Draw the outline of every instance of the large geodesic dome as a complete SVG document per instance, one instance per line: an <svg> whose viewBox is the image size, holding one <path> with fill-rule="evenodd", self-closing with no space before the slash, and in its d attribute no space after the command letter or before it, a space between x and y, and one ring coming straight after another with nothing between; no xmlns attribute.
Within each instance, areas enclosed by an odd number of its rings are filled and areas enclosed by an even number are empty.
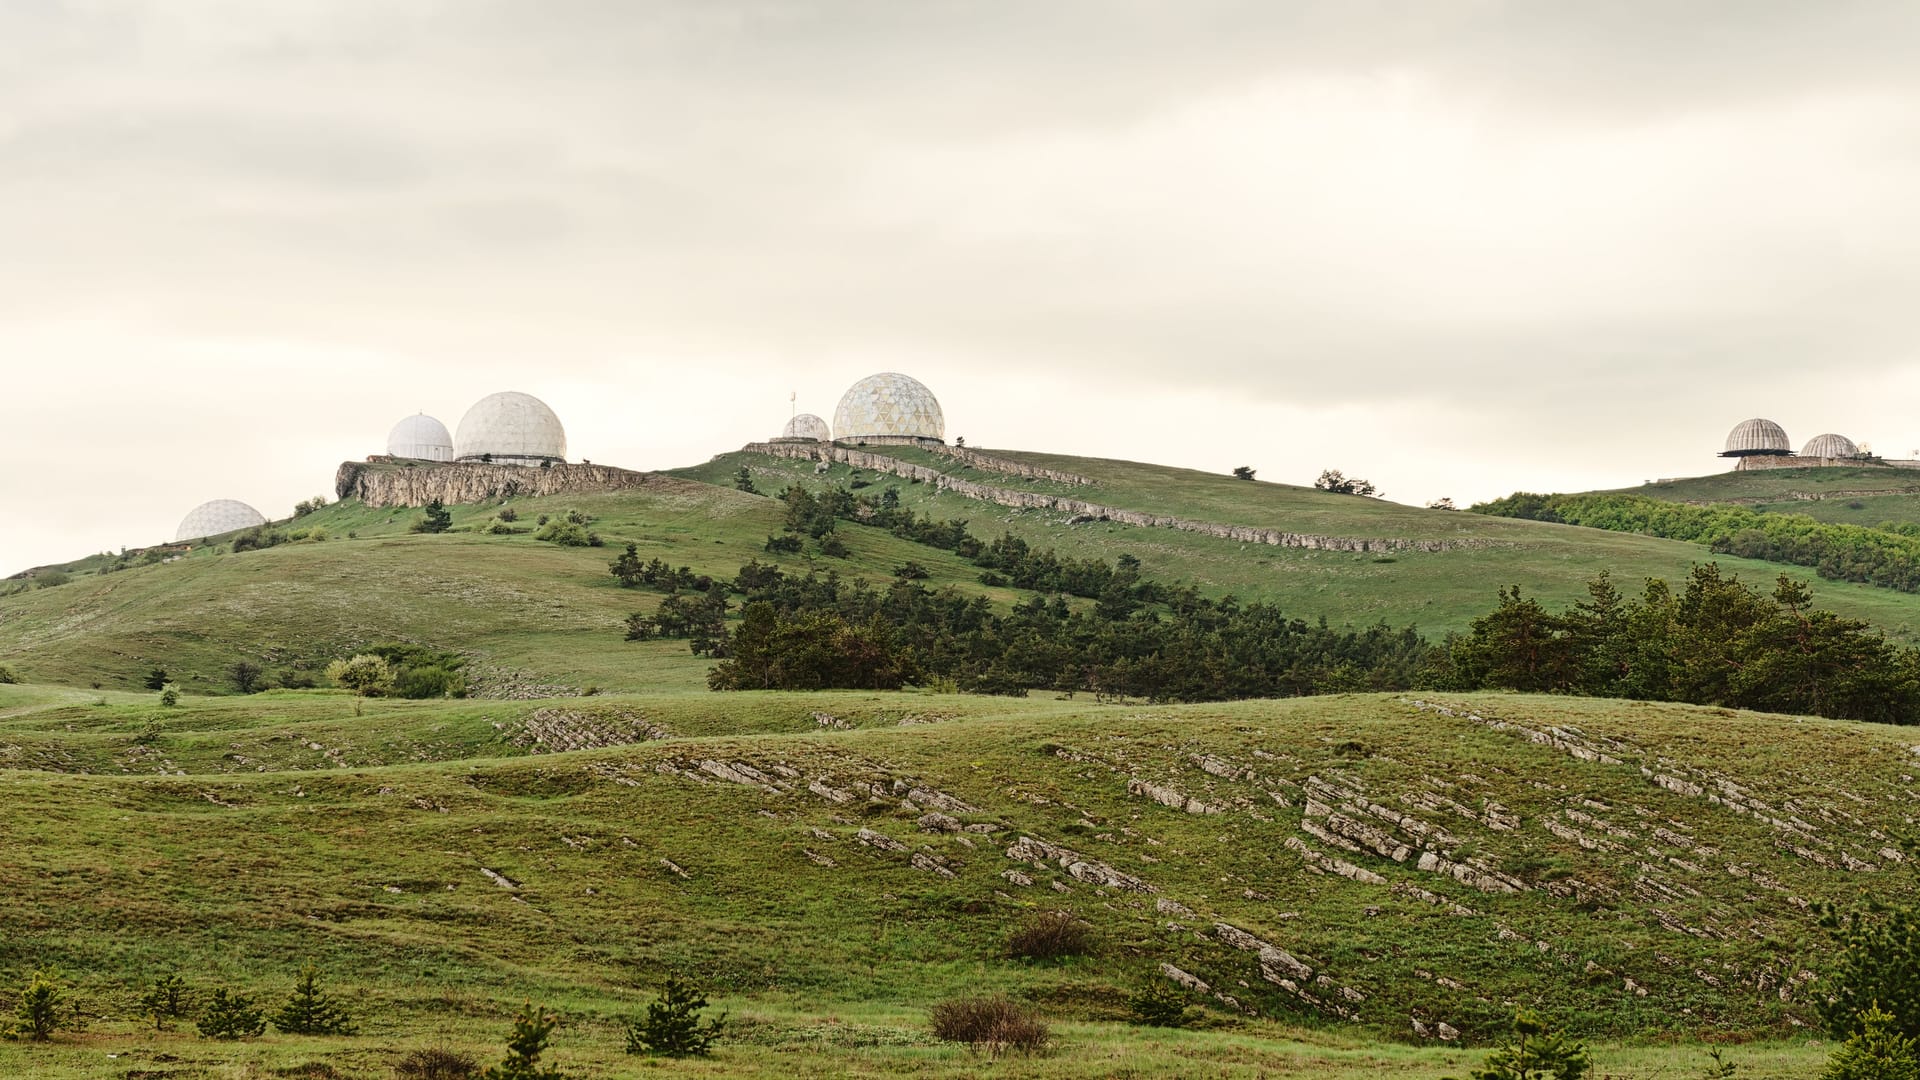
<svg viewBox="0 0 1920 1080"><path fill-rule="evenodd" d="M1737 457L1771 455L1788 455L1792 453L1791 446L1786 433L1780 425L1765 419L1749 419L1737 425L1728 436L1721 457Z"/></svg>
<svg viewBox="0 0 1920 1080"><path fill-rule="evenodd" d="M387 440L387 454L394 457L434 461L451 461L455 457L453 440L444 424L435 418L422 413L401 419L391 430Z"/></svg>
<svg viewBox="0 0 1920 1080"><path fill-rule="evenodd" d="M176 532L175 543L213 536L265 524L268 519L252 506L236 500L218 499L201 504L189 512L181 522Z"/></svg>
<svg viewBox="0 0 1920 1080"><path fill-rule="evenodd" d="M790 440L807 440L823 442L831 441L830 429L823 419L813 414L800 414L793 417L783 428L779 438Z"/></svg>
<svg viewBox="0 0 1920 1080"><path fill-rule="evenodd" d="M459 422L453 442L456 460L528 465L565 461L567 448L564 430L558 417L547 405L531 395L511 391L492 394L473 405Z"/></svg>
<svg viewBox="0 0 1920 1080"><path fill-rule="evenodd" d="M1829 433L1816 436L1805 444L1799 453L1800 457L1837 459L1857 457L1860 452L1857 446L1850 438L1836 434Z"/></svg>
<svg viewBox="0 0 1920 1080"><path fill-rule="evenodd" d="M836 409L832 429L836 439L847 440L870 436L914 437L941 440L944 436L944 417L938 401L923 384L904 374L888 372L867 377L857 382L843 395Z"/></svg>

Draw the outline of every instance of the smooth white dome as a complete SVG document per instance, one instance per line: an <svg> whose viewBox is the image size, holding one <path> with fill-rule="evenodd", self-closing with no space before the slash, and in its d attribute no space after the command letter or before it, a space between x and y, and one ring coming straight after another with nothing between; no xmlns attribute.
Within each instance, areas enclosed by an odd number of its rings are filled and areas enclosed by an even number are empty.
<svg viewBox="0 0 1920 1080"><path fill-rule="evenodd" d="M235 500L221 499L204 503L194 508L181 522L176 532L175 542L205 538L265 524L268 519L252 506Z"/></svg>
<svg viewBox="0 0 1920 1080"><path fill-rule="evenodd" d="M831 441L830 429L823 419L813 414L800 414L792 418L783 428L779 438L786 439L811 440L824 442Z"/></svg>
<svg viewBox="0 0 1920 1080"><path fill-rule="evenodd" d="M938 439L944 438L944 418L939 403L925 386L909 376L888 372L867 377L854 384L842 397L836 409L832 430L838 439L845 440L869 436L902 436Z"/></svg>
<svg viewBox="0 0 1920 1080"><path fill-rule="evenodd" d="M392 428L387 440L387 454L394 457L434 461L453 461L453 440L446 427L435 418L422 413L404 418Z"/></svg>
<svg viewBox="0 0 1920 1080"><path fill-rule="evenodd" d="M1780 425L1765 419L1750 419L1736 426L1727 438L1722 456L1740 456L1756 454L1791 454L1791 446L1786 433Z"/></svg>
<svg viewBox="0 0 1920 1080"><path fill-rule="evenodd" d="M1859 449L1853 441L1841 435L1828 433L1819 435L1808 441L1800 452L1799 456L1813 458L1851 458L1859 455Z"/></svg>
<svg viewBox="0 0 1920 1080"><path fill-rule="evenodd" d="M479 461L486 456L496 463L527 464L565 460L567 447L564 430L557 415L540 400L524 393L510 391L492 394L482 399L469 409L459 422L453 442L456 460Z"/></svg>

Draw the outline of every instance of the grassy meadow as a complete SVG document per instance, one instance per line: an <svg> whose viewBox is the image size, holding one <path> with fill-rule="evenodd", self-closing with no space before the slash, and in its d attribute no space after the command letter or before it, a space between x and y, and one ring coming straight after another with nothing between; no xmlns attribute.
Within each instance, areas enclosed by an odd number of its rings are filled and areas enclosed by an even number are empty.
<svg viewBox="0 0 1920 1080"><path fill-rule="evenodd" d="M0 1073L54 1076L269 1076L319 1061L342 1077L383 1077L404 1048L439 1043L494 1056L519 1001L536 998L563 1016L554 1055L574 1075L1188 1075L1444 1076L1477 1059L1472 1049L1413 1037L1413 1021L1451 1024L1477 1045L1497 1036L1514 1005L1533 1005L1599 1043L1606 1076L1687 1075L1706 1040L1725 1041L1753 1076L1802 1076L1824 1052L1805 1037L1804 972L1819 965L1807 902L1911 894L1910 875L1876 851L1914 800L1911 735L1892 729L1680 707L1485 695L1438 703L1381 695L1165 708L912 694L657 694L504 702L362 702L335 691L197 699L164 711L137 697L0 686L0 803L34 810L0 817L0 849L12 854L1 905L0 976L52 962L71 975L86 1027L47 1046L0 1044ZM143 1029L134 1001L143 983L167 971L276 997L311 958L361 1015L360 1035L222 1044ZM625 1057L620 1029L669 972L698 979L736 1024L712 1061L665 1065ZM1056 1025L1052 1055L991 1061L930 1039L924 1009L941 999L980 991L1026 1000ZM1205 981L1199 1026L1182 1032L1129 1025L1127 997L1164 976L1164 963ZM1037 911L1068 910L1092 926L1094 954L1048 964L1008 957L1006 935ZM1243 934L1283 950L1314 973L1290 991ZM1705 792L1736 792L1799 819L1789 834ZM1472 872L1415 866L1426 851Z"/></svg>

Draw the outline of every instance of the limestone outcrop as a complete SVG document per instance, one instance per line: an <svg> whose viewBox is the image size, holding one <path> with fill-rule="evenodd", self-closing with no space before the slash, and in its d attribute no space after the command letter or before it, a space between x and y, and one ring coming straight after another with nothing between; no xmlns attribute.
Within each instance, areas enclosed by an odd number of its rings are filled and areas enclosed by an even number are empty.
<svg viewBox="0 0 1920 1080"><path fill-rule="evenodd" d="M607 492L680 485L687 482L652 474L599 465L560 463L541 467L465 462L435 463L409 463L379 456L364 462L343 462L336 473L335 493L339 499L356 499L372 507L421 506L436 499L448 505L469 504L500 498L545 496L570 493Z"/></svg>
<svg viewBox="0 0 1920 1080"><path fill-rule="evenodd" d="M835 445L774 443L753 443L743 447L743 452L796 459L838 463L886 473L934 485L938 489L1007 507L1065 512L1075 519L1195 532L1223 539L1283 547L1346 552L1441 551L1502 546L1501 542L1476 538L1456 540L1401 538L1336 537L1249 526L1217 523L1118 508L1057 494L1000 487L943 474L937 470L882 455ZM1084 483L1091 482L1062 473L1038 478Z"/></svg>

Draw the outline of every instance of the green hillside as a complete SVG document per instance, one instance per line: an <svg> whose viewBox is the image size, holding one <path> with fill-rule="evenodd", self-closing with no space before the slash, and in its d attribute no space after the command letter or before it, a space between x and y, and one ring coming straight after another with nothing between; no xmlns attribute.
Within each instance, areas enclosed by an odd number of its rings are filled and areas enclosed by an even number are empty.
<svg viewBox="0 0 1920 1080"><path fill-rule="evenodd" d="M1170 708L902 694L640 695L520 702L355 702L336 691L199 699L162 711L148 697L0 686L0 791L1 845L16 872L0 895L0 976L56 962L86 1003L87 1033L44 1047L0 1043L0 1071L59 1077L200 1076L239 1061L286 1075L381 1077L403 1049L437 1042L495 1055L516 1002L532 996L561 1011L556 1059L579 1076L631 1075L618 1028L668 972L699 978L736 1024L714 1062L664 1070L691 1075L974 1075L984 1062L927 1036L924 1008L949 996L996 990L1031 1003L1058 1026L1052 1056L994 1063L995 1075L1440 1076L1475 1056L1411 1033L1445 1023L1474 1043L1498 1034L1513 1004L1530 1004L1595 1040L1610 1075L1690 1075L1702 1058L1670 1037L1787 1038L1809 1019L1804 971L1820 969L1810 906L1869 888L1888 900L1912 895L1911 876L1889 851L1916 798L1908 731L1685 707L1480 695L1434 703L1394 694ZM353 1039L272 1038L236 1047L140 1031L135 990L167 970L277 996L310 957L353 1002L364 1027ZM1126 1024L1128 995L1167 977L1163 963L1203 982L1207 1026L1187 1033ZM1095 954L1051 965L1008 958L1005 936L1033 913L1059 908L1092 925ZM1739 1047L1745 1077L1807 1076L1824 1051L1792 1040ZM318 1059L337 1072L296 1073Z"/></svg>
<svg viewBox="0 0 1920 1080"><path fill-rule="evenodd" d="M1390 502L1139 463L994 450L988 453L1087 476L1095 484L1072 487L959 467L950 459L890 446L883 452L960 477L1013 489L1057 493L1096 503L1217 522L1342 537L1443 540L1462 546L1442 551L1399 550L1384 554L1288 548L1221 539L1197 533L1096 521L1073 524L1062 511L1007 508L884 474L836 465L818 475L810 462L743 453L726 454L674 474L726 486L739 468L748 467L761 490L776 491L788 484L899 486L903 503L935 517L967 519L974 534L989 538L1005 532L1066 555L1112 559L1125 552L1139 557L1148 576L1199 585L1203 592L1274 601L1300 617L1359 627L1376 622L1416 626L1431 638L1463 629L1492 606L1499 588L1515 584L1553 606L1584 598L1586 581L1605 569L1627 583L1654 576L1677 581L1697 562L1714 560L1743 577L1767 583L1783 571L1776 563L1709 554L1694 544L1569 526L1408 507ZM1920 644L1920 598L1849 582L1818 581L1815 586L1820 605L1879 626L1897 641Z"/></svg>
<svg viewBox="0 0 1920 1080"><path fill-rule="evenodd" d="M1670 480L1619 490L1624 493L1687 503L1731 503L1762 511L1799 514L1829 522L1873 527L1884 522L1920 524L1920 471L1869 467L1834 467L1732 471L1702 477Z"/></svg>

